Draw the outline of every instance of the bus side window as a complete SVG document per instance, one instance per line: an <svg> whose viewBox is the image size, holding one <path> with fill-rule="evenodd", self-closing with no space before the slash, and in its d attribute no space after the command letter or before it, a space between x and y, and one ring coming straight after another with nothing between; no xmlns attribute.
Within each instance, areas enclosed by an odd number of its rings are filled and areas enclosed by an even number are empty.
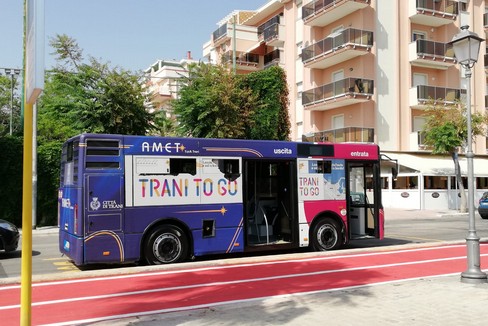
<svg viewBox="0 0 488 326"><path fill-rule="evenodd" d="M332 173L332 163L329 159L329 161L325 160L327 161L318 161L317 164L317 172L320 174L328 174Z"/></svg>
<svg viewBox="0 0 488 326"><path fill-rule="evenodd" d="M185 158L171 158L170 161L170 174L175 176L179 174L185 173L193 175L196 175L196 159L192 158L193 159Z"/></svg>
<svg viewBox="0 0 488 326"><path fill-rule="evenodd" d="M224 175L224 177L230 181L234 181L238 178L240 177L239 164L239 160L235 159L220 159L219 162L219 169Z"/></svg>

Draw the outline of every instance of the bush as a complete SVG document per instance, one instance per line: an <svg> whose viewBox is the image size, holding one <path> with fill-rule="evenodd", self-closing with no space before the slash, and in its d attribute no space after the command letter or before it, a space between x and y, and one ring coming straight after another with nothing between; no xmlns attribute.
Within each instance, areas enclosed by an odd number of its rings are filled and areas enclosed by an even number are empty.
<svg viewBox="0 0 488 326"><path fill-rule="evenodd" d="M18 137L9 136L5 137L0 137L0 151L2 155L0 162L0 199L0 218L7 220L20 227L22 224L22 191L23 169L23 137ZM37 170L38 174L37 195L37 212L36 220L38 226L52 225L56 225L57 221L57 190L59 182L59 172L61 149L62 143L57 141L38 145Z"/></svg>
<svg viewBox="0 0 488 326"><path fill-rule="evenodd" d="M0 137L0 153L2 153L0 163L0 199L0 218L11 222L18 226L21 226L22 216L22 198L23 154L23 142L21 137L6 136L4 137Z"/></svg>

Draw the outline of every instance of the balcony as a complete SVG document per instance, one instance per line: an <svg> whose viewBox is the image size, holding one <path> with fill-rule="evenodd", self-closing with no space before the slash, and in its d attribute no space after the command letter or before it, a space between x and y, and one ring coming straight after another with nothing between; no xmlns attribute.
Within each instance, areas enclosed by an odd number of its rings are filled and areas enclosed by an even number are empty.
<svg viewBox="0 0 488 326"><path fill-rule="evenodd" d="M302 141L307 142L331 142L335 143L344 142L349 142L374 143L374 128L352 127L346 127L342 128L329 130L312 133L307 134L302 136Z"/></svg>
<svg viewBox="0 0 488 326"><path fill-rule="evenodd" d="M332 109L369 101L372 97L374 84L373 80L358 78L347 78L303 92L302 97L302 104L305 109L316 111L317 110L325 110Z"/></svg>
<svg viewBox="0 0 488 326"><path fill-rule="evenodd" d="M485 13L483 16L483 21L484 29L487 30L488 28L488 13Z"/></svg>
<svg viewBox="0 0 488 326"><path fill-rule="evenodd" d="M278 66L283 64L282 60L281 51L280 49L275 49L275 50L264 55L264 69L274 66Z"/></svg>
<svg viewBox="0 0 488 326"><path fill-rule="evenodd" d="M485 73L488 73L488 54L485 54L484 57L484 65Z"/></svg>
<svg viewBox="0 0 488 326"><path fill-rule="evenodd" d="M417 109L426 109L434 103L435 104L451 105L458 101L464 102L466 94L466 89L460 89L441 87L423 85L419 85L410 89L410 107Z"/></svg>
<svg viewBox="0 0 488 326"><path fill-rule="evenodd" d="M267 44L265 45L276 47L280 47L284 45L285 35L285 27L281 24L282 14L281 14L272 18L263 24L258 27L258 40Z"/></svg>
<svg viewBox="0 0 488 326"><path fill-rule="evenodd" d="M302 7L302 18L305 25L323 27L348 15L356 11L364 8L368 6L370 1L368 0L316 0Z"/></svg>
<svg viewBox="0 0 488 326"><path fill-rule="evenodd" d="M372 32L349 28L334 34L320 41L309 46L302 50L302 61L307 68L322 69L351 59L355 57L369 53L370 49L373 45L373 34Z"/></svg>
<svg viewBox="0 0 488 326"><path fill-rule="evenodd" d="M227 38L228 30L227 23L225 23L212 33L212 41L214 45L215 46L217 46L219 44L224 43Z"/></svg>
<svg viewBox="0 0 488 326"><path fill-rule="evenodd" d="M436 27L449 24L455 21L459 12L458 1L450 0L409 0L409 16L412 23Z"/></svg>
<svg viewBox="0 0 488 326"><path fill-rule="evenodd" d="M453 49L451 44L419 39L409 45L409 59L412 65L417 66L444 70L451 66L455 65L456 60Z"/></svg>
<svg viewBox="0 0 488 326"><path fill-rule="evenodd" d="M255 71L260 70L258 69L259 63L259 55L252 53L241 53L237 52L236 59L236 68L240 70ZM233 65L233 51L227 51L222 57L222 63L224 64Z"/></svg>

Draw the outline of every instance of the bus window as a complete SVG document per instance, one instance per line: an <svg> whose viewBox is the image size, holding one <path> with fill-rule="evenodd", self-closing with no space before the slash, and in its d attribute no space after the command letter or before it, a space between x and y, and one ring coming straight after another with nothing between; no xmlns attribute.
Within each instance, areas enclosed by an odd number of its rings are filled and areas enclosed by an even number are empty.
<svg viewBox="0 0 488 326"><path fill-rule="evenodd" d="M240 176L239 165L239 160L237 159L220 159L218 164L219 168L219 170L223 173L225 178L231 181L235 181Z"/></svg>
<svg viewBox="0 0 488 326"><path fill-rule="evenodd" d="M62 154L62 163L61 167L62 171L61 178L61 184L66 185L76 185L78 180L78 148L79 142L70 141L63 147Z"/></svg>
<svg viewBox="0 0 488 326"><path fill-rule="evenodd" d="M196 175L196 159L194 158L189 159L187 158L171 158L170 161L170 174L175 176L181 174L186 173L192 175Z"/></svg>
<svg viewBox="0 0 488 326"><path fill-rule="evenodd" d="M120 164L119 159L120 155L119 140L112 140L94 139L92 140L87 140L86 145L86 160L85 167L88 169L120 169Z"/></svg>

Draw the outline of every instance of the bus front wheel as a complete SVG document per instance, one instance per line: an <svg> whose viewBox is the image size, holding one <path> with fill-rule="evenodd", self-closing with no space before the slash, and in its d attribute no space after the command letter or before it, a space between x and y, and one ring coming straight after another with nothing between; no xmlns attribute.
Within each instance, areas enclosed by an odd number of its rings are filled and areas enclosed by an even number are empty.
<svg viewBox="0 0 488 326"><path fill-rule="evenodd" d="M322 251L338 249L342 244L342 234L338 223L334 220L330 218L325 218L317 223L314 227L312 231L311 238L311 243L313 250L318 251Z"/></svg>
<svg viewBox="0 0 488 326"><path fill-rule="evenodd" d="M164 225L158 227L151 233L146 242L144 248L144 254L147 263L153 265L166 264L180 262L186 259L188 255L188 240L186 234L177 226Z"/></svg>

